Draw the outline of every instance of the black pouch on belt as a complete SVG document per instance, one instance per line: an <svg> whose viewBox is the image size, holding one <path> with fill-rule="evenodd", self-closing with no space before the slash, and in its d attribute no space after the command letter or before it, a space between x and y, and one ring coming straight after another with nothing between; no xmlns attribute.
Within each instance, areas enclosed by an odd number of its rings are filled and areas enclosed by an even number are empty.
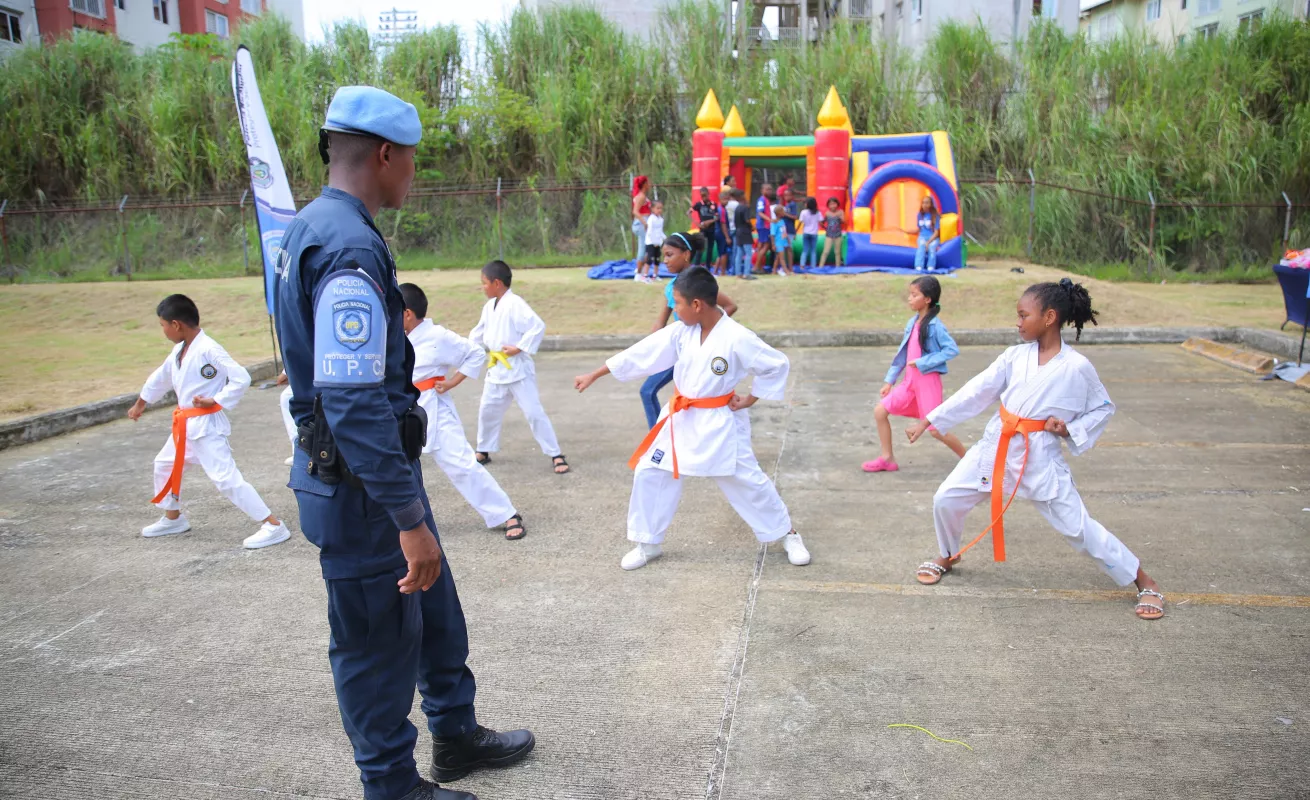
<svg viewBox="0 0 1310 800"><path fill-rule="evenodd" d="M314 406L314 417L311 425L302 427L299 438L303 440L308 438L308 450L310 457L308 471L316 476L325 484L334 485L340 483L343 477L344 467L339 455L335 440L323 412L321 396L316 396Z"/></svg>
<svg viewBox="0 0 1310 800"><path fill-rule="evenodd" d="M407 459L412 461L420 458L426 442L427 418L426 412L421 407L414 405L399 419L399 432L403 450Z"/></svg>

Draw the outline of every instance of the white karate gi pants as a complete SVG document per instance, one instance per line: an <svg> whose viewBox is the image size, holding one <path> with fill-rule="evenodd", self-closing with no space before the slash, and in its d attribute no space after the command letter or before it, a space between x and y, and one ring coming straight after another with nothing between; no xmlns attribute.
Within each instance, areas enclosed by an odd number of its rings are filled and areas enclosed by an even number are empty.
<svg viewBox="0 0 1310 800"><path fill-rule="evenodd" d="M215 434L187 440L186 445L182 490L188 491L187 474L194 471L186 468L198 463L221 494L256 522L264 520L272 513L258 493L244 478L235 464L227 437ZM156 495L164 487L172 470L175 456L174 444L170 436L156 456L154 462L154 491ZM177 511L182 509L177 497L168 494L157 506L164 511Z"/></svg>
<svg viewBox="0 0 1310 800"><path fill-rule="evenodd" d="M296 442L298 434L297 426L290 410L290 403L293 396L292 390L289 386L280 394L280 404L282 417L288 437L293 446Z"/></svg>
<svg viewBox="0 0 1310 800"><path fill-rule="evenodd" d="M517 513L507 495L494 478L482 465L477 463L474 451L465 437L462 425L456 413L444 405L438 404L435 418L429 422L437 427L438 448L430 454L460 494L482 517L488 528L493 528L504 524Z"/></svg>
<svg viewBox="0 0 1310 800"><path fill-rule="evenodd" d="M781 539L793 529L788 510L770 479L762 470L750 447L739 447L736 469L733 475L712 477L733 508L752 530L758 541L767 543ZM686 476L674 480L672 473L652 464L649 459L642 459L635 471L628 515L628 540L639 543L662 544L679 504Z"/></svg>
<svg viewBox="0 0 1310 800"><path fill-rule="evenodd" d="M1135 582L1140 560L1116 537L1088 514L1084 504L1071 479L1064 477L1059 480L1057 496L1050 501L1030 501L1075 550L1091 557L1106 574L1120 586L1126 586ZM953 472L934 495L934 520L940 555L944 558L960 552L964 520L967 513L976 506L990 501L990 492L980 491L971 484L971 475L956 476Z"/></svg>
<svg viewBox="0 0 1310 800"><path fill-rule="evenodd" d="M478 421L477 451L487 453L498 452L500 433L504 415L511 401L516 402L526 417L533 435L545 455L553 457L561 453L555 432L541 404L534 375L508 384L501 384L484 381Z"/></svg>

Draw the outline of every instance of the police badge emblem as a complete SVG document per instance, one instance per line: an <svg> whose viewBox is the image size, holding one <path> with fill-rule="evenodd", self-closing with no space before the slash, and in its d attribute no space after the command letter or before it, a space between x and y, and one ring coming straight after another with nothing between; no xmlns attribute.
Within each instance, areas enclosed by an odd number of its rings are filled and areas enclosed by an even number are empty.
<svg viewBox="0 0 1310 800"><path fill-rule="evenodd" d="M345 300L333 304L333 329L337 341L351 350L357 350L370 341L372 307L369 303L352 300Z"/></svg>

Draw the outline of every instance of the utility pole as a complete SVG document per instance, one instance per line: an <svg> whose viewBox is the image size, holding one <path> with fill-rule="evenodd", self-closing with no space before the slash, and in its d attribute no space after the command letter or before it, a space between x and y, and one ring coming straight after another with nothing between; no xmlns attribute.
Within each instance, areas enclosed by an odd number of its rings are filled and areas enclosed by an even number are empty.
<svg viewBox="0 0 1310 800"><path fill-rule="evenodd" d="M419 31L417 11L408 10L400 10L394 7L390 10L382 12L379 16L379 24L376 38L380 47L392 47L404 38Z"/></svg>

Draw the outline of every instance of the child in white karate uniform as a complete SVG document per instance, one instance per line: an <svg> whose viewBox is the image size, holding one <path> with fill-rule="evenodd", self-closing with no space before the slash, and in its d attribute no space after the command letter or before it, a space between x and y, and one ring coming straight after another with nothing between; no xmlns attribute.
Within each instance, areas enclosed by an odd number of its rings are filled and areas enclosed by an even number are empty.
<svg viewBox="0 0 1310 800"><path fill-rule="evenodd" d="M536 353L544 336L545 324L523 299L511 291L512 271L503 261L495 260L484 266L481 276L482 290L489 299L468 339L487 352L489 360L479 412L476 459L481 465L491 462L490 454L499 450L499 440L504 414L512 400L517 403L527 419L533 435L544 454L550 457L556 474L568 473L569 466L559 447L555 432L540 402L532 356Z"/></svg>
<svg viewBox="0 0 1310 800"><path fill-rule="evenodd" d="M971 447L934 496L934 517L940 557L919 566L916 576L920 584L935 585L957 563L962 552L981 538L961 547L964 518L969 510L988 499L1003 514L1002 500L1012 495L1027 498L1075 550L1088 554L1120 587L1135 583L1139 590L1135 612L1141 619L1158 619L1164 614L1164 598L1155 582L1142 570L1138 558L1116 537L1088 514L1062 454L1061 441L1066 439L1074 456L1092 449L1115 410L1091 362L1063 342L1060 331L1064 324L1074 324L1079 338L1084 324L1097 322L1087 289L1067 279L1030 286L1017 304L1019 334L1025 343L1008 349L987 368L906 432L913 443L932 425L943 434L1000 400L1001 410L990 421L980 442ZM1000 515L993 514L995 559L1005 560ZM999 450L1009 449L1004 464L997 468ZM1006 418L1015 431L1002 441Z"/></svg>
<svg viewBox="0 0 1310 800"><path fill-rule="evenodd" d="M428 308L427 296L417 285L406 283L399 286L405 305L403 324L415 355L413 374L414 385L420 390L419 404L427 414L427 440L423 452L429 453L464 498L482 517L488 528L505 527L506 539L517 540L527 534L522 519L501 487L485 468L478 463L464 433L463 426L453 402L446 394L468 378L477 379L486 360L485 352L469 340L425 318Z"/></svg>
<svg viewBox="0 0 1310 800"><path fill-rule="evenodd" d="M177 293L162 300L156 310L163 333L175 346L166 361L149 376L135 404L128 411L128 418L137 421L149 403L158 402L171 388L177 397L172 435L154 459L154 503L165 512L162 518L141 531L146 538L183 533L191 529L188 519L182 515L179 497L185 465L198 463L223 495L254 520L263 523L260 529L242 542L247 549L257 549L286 541L290 534L237 469L228 442L232 426L223 410L236 407L251 381L249 373L199 327L199 311L192 300Z"/></svg>
<svg viewBox="0 0 1310 800"><path fill-rule="evenodd" d="M681 273L673 284L677 321L609 359L603 367L574 379L580 393L606 373L626 382L673 368L676 392L630 462L635 471L628 515L628 538L637 545L620 561L624 570L638 569L662 554L662 544L682 494L681 475L711 477L760 542L783 540L790 564L807 565L811 559L773 483L759 465L752 448L748 409L758 399L783 400L789 368L788 359L717 308L718 282L705 267L693 267ZM733 390L748 375L754 376L752 392L743 398Z"/></svg>
<svg viewBox="0 0 1310 800"><path fill-rule="evenodd" d="M280 395L279 400L281 414L285 429L292 447L292 455L287 457L283 464L289 466L294 463L294 452L298 435L298 427L290 411L290 403L293 397L293 392L288 384L289 380L285 371L282 371L276 380L277 385L287 386Z"/></svg>

